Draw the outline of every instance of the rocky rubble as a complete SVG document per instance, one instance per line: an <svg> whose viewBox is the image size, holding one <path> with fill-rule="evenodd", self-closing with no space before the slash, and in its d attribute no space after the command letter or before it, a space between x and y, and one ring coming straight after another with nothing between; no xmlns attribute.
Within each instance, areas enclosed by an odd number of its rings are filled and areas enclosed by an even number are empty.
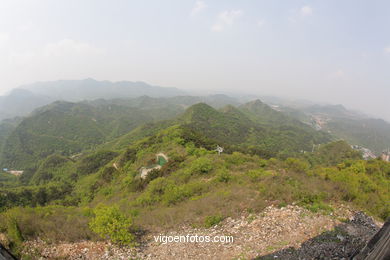
<svg viewBox="0 0 390 260"><path fill-rule="evenodd" d="M136 248L122 247L115 246L108 242L97 242L85 241L74 243L49 244L41 240L28 241L25 245L23 253L28 256L34 259L73 259L71 260L80 259L103 259L101 260L110 259L137 259L143 256L138 254L139 249Z"/></svg>
<svg viewBox="0 0 390 260"><path fill-rule="evenodd" d="M260 257L257 259L339 259L350 259L360 251L374 234L379 230L379 228L370 217L361 212L357 212L354 216L352 216L348 222L339 224L334 230L325 232L303 243L300 248L297 249L292 247L276 252L266 256Z"/></svg>
<svg viewBox="0 0 390 260"><path fill-rule="evenodd" d="M338 205L333 213L327 214L313 213L301 207L293 205L281 208L271 206L267 208L260 214L252 214L246 213L238 218L227 218L217 225L209 229L188 227L181 227L174 231L169 231L163 234L155 234L151 233L144 236L143 240L137 248L118 247L106 242L92 242L88 241L76 243L64 243L50 246L42 241L30 241L25 244L25 253L39 259L53 259L57 258L66 259L176 259L252 259L257 257L261 259L311 259L315 258L330 259L341 259L350 255L357 250L361 248L364 244L378 229L377 223L362 213L357 213L345 206ZM186 236L187 234L202 236L233 236L234 243L163 243L155 241L154 236L162 235L171 236L179 235Z"/></svg>

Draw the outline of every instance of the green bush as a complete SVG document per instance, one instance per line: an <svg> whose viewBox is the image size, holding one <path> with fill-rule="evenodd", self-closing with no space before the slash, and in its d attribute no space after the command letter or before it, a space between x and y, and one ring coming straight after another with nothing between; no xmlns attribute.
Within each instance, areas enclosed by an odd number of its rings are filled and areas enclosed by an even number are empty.
<svg viewBox="0 0 390 260"><path fill-rule="evenodd" d="M227 183L232 179L232 175L231 174L226 171L228 170L219 170L216 175L216 180L219 182Z"/></svg>
<svg viewBox="0 0 390 260"><path fill-rule="evenodd" d="M257 182L261 180L263 178L267 176L271 176L272 174L272 172L271 171L267 171L262 168L258 168L260 169L249 170L246 174L252 182Z"/></svg>
<svg viewBox="0 0 390 260"><path fill-rule="evenodd" d="M164 195L162 197L163 203L167 205L172 205L189 198L195 195L200 195L205 189L205 184L201 182L191 182L193 183L189 183L179 186L177 186L171 183L171 184L166 187Z"/></svg>
<svg viewBox="0 0 390 260"><path fill-rule="evenodd" d="M205 218L205 222L204 223L206 228L209 228L218 224L223 220L223 216L221 215L211 215L213 216L208 216Z"/></svg>
<svg viewBox="0 0 390 260"><path fill-rule="evenodd" d="M16 219L14 218L9 217L7 223L8 221L7 230L7 234L9 238L13 244L20 245L24 240L20 229Z"/></svg>
<svg viewBox="0 0 390 260"><path fill-rule="evenodd" d="M233 165L237 165L242 164L248 161L249 159L250 158L246 155L239 152L234 152L226 158L226 162Z"/></svg>
<svg viewBox="0 0 390 260"><path fill-rule="evenodd" d="M305 161L301 160L303 159L293 158L288 158L286 161L287 169L291 170L298 173L304 173L308 170L310 165Z"/></svg>
<svg viewBox="0 0 390 260"><path fill-rule="evenodd" d="M206 174L210 172L213 168L212 163L208 158L201 157L192 162L191 167L190 169L192 174Z"/></svg>
<svg viewBox="0 0 390 260"><path fill-rule="evenodd" d="M103 238L110 239L112 242L124 245L129 245L134 244L135 237L130 231L133 222L131 218L126 216L122 214L118 207L98 206L94 211L95 217L90 221L89 226L92 231L98 234Z"/></svg>
<svg viewBox="0 0 390 260"><path fill-rule="evenodd" d="M309 210L316 213L320 211L331 212L333 211L332 207L331 207L324 202L325 198L326 198L326 194L322 193L318 194L307 194L303 195L299 204Z"/></svg>
<svg viewBox="0 0 390 260"><path fill-rule="evenodd" d="M9 215L6 215L4 223L1 224L4 225L1 229L6 230L7 236L7 245L13 252L14 254L19 256L20 253L22 248L22 244L24 240L25 240L23 236L19 225L17 221L13 216Z"/></svg>

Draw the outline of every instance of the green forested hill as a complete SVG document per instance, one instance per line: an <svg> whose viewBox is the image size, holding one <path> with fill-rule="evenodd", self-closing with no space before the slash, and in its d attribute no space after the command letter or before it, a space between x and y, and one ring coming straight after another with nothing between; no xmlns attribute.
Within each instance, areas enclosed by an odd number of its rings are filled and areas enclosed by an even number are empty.
<svg viewBox="0 0 390 260"><path fill-rule="evenodd" d="M76 103L62 101L58 101L35 110L26 119L5 120L0 126L0 144L2 148L0 159L1 166L7 168L28 168L35 164L37 160L45 157L53 153L60 153L66 155L70 155L106 142L129 132L142 124L155 122L176 117L188 107L200 101L204 101L216 107L236 102L232 98L222 95L204 97L186 96L159 98L143 96L135 98L106 100L102 99L91 101L84 101Z"/></svg>
<svg viewBox="0 0 390 260"><path fill-rule="evenodd" d="M113 105L109 105L93 106L81 103L56 102L52 104L36 110L31 116L24 119L8 137L4 143L2 154L1 166L8 168L25 168L33 165L36 161L54 153L58 153L66 155L71 155L99 144L126 133L143 123L153 121L153 117L149 115L147 111L141 111L135 108Z"/></svg>
<svg viewBox="0 0 390 260"><path fill-rule="evenodd" d="M24 116L26 115L36 108L50 103L54 101L54 99L43 95L37 95L28 90L22 89L13 89L9 94L4 96L0 96L0 120L4 119L11 118L18 116Z"/></svg>
<svg viewBox="0 0 390 260"><path fill-rule="evenodd" d="M267 97L266 100L271 104L277 105L284 113L280 113L264 103L257 101L242 104L239 99L224 95L198 96L188 96L187 93L174 88L168 88L153 86L143 82L121 82L99 81L91 79L83 80L68 80L48 82L40 82L23 86L19 89L15 89L7 95L0 97L0 120L17 116L28 116L33 109L57 100L76 102L87 100L82 103L94 106L111 105L138 108L142 110L154 110L150 115L156 120L169 119L181 113L187 108L197 103L205 103L215 108L221 108L227 105L232 105L237 107L253 121L262 124L270 124L274 126L283 121L284 126L288 125L301 128L293 118L327 132L336 139L344 139L352 144L356 144L371 149L376 155L380 155L382 151L390 147L390 124L383 120L370 117L347 109L341 105L316 105L312 102L300 101L291 101L278 98ZM0 144L9 133L0 125ZM123 120L123 126L116 126L119 132L126 128L127 123ZM111 99L105 101L101 98Z"/></svg>
<svg viewBox="0 0 390 260"><path fill-rule="evenodd" d="M16 177L6 173L0 173L0 231L6 235L14 252L20 255L23 241L39 238L51 242L71 242L83 240L111 239L115 243L125 244L133 242L136 231L173 227L184 224L209 228L223 219L244 212L259 212L269 205L283 206L294 203L320 214L330 214L338 203L348 204L381 219L386 219L390 214L387 204L390 198L389 188L390 164L379 160L362 161L360 153L352 150L349 144L343 141L328 143L332 139L327 135L268 107L258 100L238 108L230 105L217 109L203 103L193 105L177 116L183 109L176 110L177 106L173 105L172 113L161 117L160 108L165 107L156 100L152 106L122 104L112 101L83 102L82 103L57 102L37 110L19 124L6 141L3 161L15 167L26 167L22 177ZM168 162L159 170L153 170L145 178L141 178L140 169L156 163L156 155L161 153L168 157ZM100 217L111 222L111 217L118 217L120 232L107 230L104 223L97 221ZM220 156L215 150L217 144L223 146L225 150ZM312 144L323 144L314 152L310 152ZM159 122L158 118L171 119Z"/></svg>
<svg viewBox="0 0 390 260"><path fill-rule="evenodd" d="M55 153L69 156L105 143L123 135L122 140L135 140L149 133L155 133L150 129L161 129L161 123L157 123L155 127L147 126L141 126L147 123L156 123L168 118L174 121L170 123L164 122L163 127L178 123L186 126L209 138L214 139L222 144L239 146L243 149L249 148L262 151L270 156L293 153L310 149L312 145L328 141L329 137L321 132L317 132L297 121L277 111L258 101L244 105L239 108L229 105L218 110L204 103L190 105L200 99L204 99L212 105L219 106L225 102L226 98L218 95L206 98L193 97L157 98L141 97L136 99L100 100L75 103L59 101L37 109L30 116L23 119L17 127L11 131L5 131L3 138L3 147L1 155L1 167L6 168L17 168L24 169L34 166L38 160ZM138 132L127 134L138 127ZM177 120L173 119L185 111Z"/></svg>
<svg viewBox="0 0 390 260"><path fill-rule="evenodd" d="M259 100L255 100L250 102L249 102L240 106L239 109L245 113L248 117L252 118L252 120L262 124L272 124L276 125L299 124L299 121L295 120L287 115L281 112L277 111L273 109L268 105L264 103Z"/></svg>
<svg viewBox="0 0 390 260"><path fill-rule="evenodd" d="M22 120L24 120L20 117L14 117L16 118L9 119L5 119L0 122L0 151L1 151L4 144L4 143L8 137Z"/></svg>
<svg viewBox="0 0 390 260"><path fill-rule="evenodd" d="M265 155L272 156L286 156L298 153L304 150L307 151L311 149L313 144L325 143L331 140L329 135L316 131L308 126L281 113L274 110L258 101L243 106L239 109L232 106L226 107L218 111L205 104L198 104L191 107L186 111L182 118L186 126L210 138L218 141L222 144L226 144L240 147L244 149L252 149L257 150Z"/></svg>

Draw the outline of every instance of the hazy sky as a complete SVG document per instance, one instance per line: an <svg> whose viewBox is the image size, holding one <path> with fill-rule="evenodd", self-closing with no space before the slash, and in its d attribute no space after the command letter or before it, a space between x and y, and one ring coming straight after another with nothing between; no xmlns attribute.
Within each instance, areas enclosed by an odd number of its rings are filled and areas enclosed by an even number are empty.
<svg viewBox="0 0 390 260"><path fill-rule="evenodd" d="M206 0L202 1L178 0L152 1L110 0L0 0L0 93L23 84L38 81L65 79L81 79L90 77L100 80L118 80L145 81L152 84L191 90L247 92L263 95L277 95L343 104L390 120L390 1L330 0L305 1L287 0Z"/></svg>

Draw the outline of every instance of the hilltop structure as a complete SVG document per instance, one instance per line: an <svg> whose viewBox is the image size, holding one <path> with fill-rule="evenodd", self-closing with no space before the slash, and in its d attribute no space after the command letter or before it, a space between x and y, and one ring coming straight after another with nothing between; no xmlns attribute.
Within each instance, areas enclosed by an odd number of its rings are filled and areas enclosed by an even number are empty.
<svg viewBox="0 0 390 260"><path fill-rule="evenodd" d="M165 154L161 153L157 153L159 154L156 154L156 162L158 163L144 167L142 167L139 169L140 175L142 179L145 179L150 172L154 170L160 170L164 164L168 162L168 158Z"/></svg>
<svg viewBox="0 0 390 260"><path fill-rule="evenodd" d="M219 146L219 144L216 149L216 150L218 153L219 156L224 150L224 148Z"/></svg>

